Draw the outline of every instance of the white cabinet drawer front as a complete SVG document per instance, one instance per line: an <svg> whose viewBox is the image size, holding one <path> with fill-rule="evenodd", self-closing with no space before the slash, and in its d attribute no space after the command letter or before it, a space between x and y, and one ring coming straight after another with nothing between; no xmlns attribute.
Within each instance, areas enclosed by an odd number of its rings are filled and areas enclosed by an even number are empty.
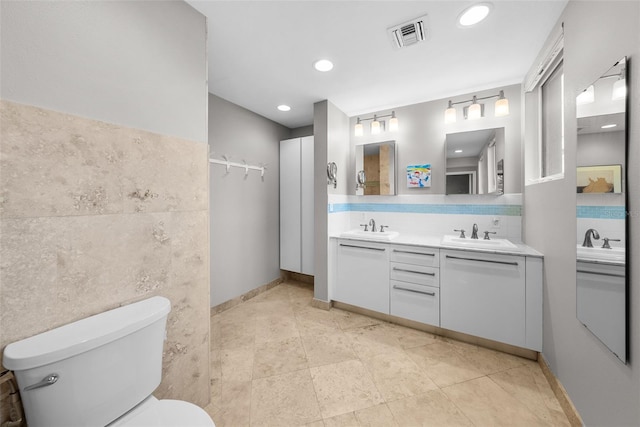
<svg viewBox="0 0 640 427"><path fill-rule="evenodd" d="M438 267L439 263L439 249L404 246L392 246L391 251L391 261L410 264L434 267Z"/></svg>
<svg viewBox="0 0 640 427"><path fill-rule="evenodd" d="M416 285L409 283L390 280L390 314L399 317L419 322L436 326L440 326L440 290L436 287Z"/></svg>
<svg viewBox="0 0 640 427"><path fill-rule="evenodd" d="M441 251L441 327L518 346L524 346L526 337L525 320L526 313L525 304L525 257L456 251Z"/></svg>
<svg viewBox="0 0 640 427"><path fill-rule="evenodd" d="M423 285L439 287L439 268L428 267L417 265L399 263L395 262L390 262L390 279Z"/></svg>

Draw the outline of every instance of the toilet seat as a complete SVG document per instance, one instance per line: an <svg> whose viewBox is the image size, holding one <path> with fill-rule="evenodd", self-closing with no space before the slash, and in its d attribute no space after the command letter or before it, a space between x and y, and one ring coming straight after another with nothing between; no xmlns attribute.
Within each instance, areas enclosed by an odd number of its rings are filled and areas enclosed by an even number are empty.
<svg viewBox="0 0 640 427"><path fill-rule="evenodd" d="M106 427L215 427L214 423L208 414L201 408L189 402L177 400L159 400L152 396L150 396L130 411L113 422Z"/></svg>

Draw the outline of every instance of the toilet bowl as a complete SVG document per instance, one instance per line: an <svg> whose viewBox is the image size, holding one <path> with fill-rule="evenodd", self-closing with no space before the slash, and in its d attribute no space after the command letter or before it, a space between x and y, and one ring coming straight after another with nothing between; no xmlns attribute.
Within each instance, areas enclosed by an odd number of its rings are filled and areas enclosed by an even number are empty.
<svg viewBox="0 0 640 427"><path fill-rule="evenodd" d="M193 404L177 400L159 400L151 395L161 382L163 342L165 338L167 317L170 310L170 301L162 296L149 299L101 313L8 345L4 350L3 365L14 372L19 388L27 423L31 427L113 426L158 427L216 427L205 410Z"/></svg>

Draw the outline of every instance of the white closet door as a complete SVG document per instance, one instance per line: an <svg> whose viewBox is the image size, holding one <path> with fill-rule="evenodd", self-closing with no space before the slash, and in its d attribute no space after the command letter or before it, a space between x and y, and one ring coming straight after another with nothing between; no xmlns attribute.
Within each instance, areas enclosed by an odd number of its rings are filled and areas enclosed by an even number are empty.
<svg viewBox="0 0 640 427"><path fill-rule="evenodd" d="M314 227L314 136L309 136L301 139L301 205L301 248L302 256L301 265L303 274L314 275L314 236L315 232Z"/></svg>
<svg viewBox="0 0 640 427"><path fill-rule="evenodd" d="M280 141L280 268L287 271L301 272L301 185L300 179L301 169L301 153L300 138Z"/></svg>

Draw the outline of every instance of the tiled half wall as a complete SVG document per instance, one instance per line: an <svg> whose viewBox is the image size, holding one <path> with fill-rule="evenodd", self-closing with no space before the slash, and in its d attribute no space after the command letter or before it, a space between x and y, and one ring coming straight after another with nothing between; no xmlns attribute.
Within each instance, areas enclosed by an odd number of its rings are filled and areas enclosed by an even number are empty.
<svg viewBox="0 0 640 427"><path fill-rule="evenodd" d="M12 342L97 313L156 295L168 297L172 304L164 350L163 380L156 393L156 397L183 399L205 407L209 400L209 305L208 150L206 144L119 126L34 107L1 101L0 192L1 245L0 262L0 350Z"/></svg>

